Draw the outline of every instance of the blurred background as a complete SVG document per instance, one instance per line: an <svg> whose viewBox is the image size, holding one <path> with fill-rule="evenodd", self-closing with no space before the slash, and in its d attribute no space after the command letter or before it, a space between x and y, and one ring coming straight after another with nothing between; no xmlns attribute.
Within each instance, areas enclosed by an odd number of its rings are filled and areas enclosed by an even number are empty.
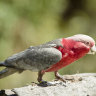
<svg viewBox="0 0 96 96"><path fill-rule="evenodd" d="M33 46L38 45L58 38L67 37L76 34L86 34L93 37L96 41L96 0L0 0L0 61L2 61L13 54L21 51L24 50L30 46ZM4 89L18 87L23 86L27 84L29 84L34 81L37 82L37 72L26 71L20 74L17 73L3 79L0 79L0 89ZM86 55L86 56L66 67L60 70L60 74L68 74L96 72L96 63L95 65L96 59L96 54L95 56L91 55ZM54 73L50 72L51 73L46 73L43 78L48 81L54 79ZM4 68L0 68L1 71Z"/></svg>

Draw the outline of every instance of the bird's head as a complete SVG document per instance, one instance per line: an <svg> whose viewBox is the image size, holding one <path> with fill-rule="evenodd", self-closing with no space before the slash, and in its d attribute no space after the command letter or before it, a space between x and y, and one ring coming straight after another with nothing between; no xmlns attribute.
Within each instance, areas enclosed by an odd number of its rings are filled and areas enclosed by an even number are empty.
<svg viewBox="0 0 96 96"><path fill-rule="evenodd" d="M75 35L67 38L70 39L74 40L78 42L83 42L81 43L85 44L85 46L90 48L90 52L89 50L88 54L95 54L96 50L95 42L93 38L87 35L81 34L79 34Z"/></svg>

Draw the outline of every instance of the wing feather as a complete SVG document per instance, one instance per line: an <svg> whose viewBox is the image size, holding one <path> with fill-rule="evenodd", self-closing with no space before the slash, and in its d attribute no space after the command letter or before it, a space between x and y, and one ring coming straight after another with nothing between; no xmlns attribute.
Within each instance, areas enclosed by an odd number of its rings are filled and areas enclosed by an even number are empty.
<svg viewBox="0 0 96 96"><path fill-rule="evenodd" d="M37 71L45 69L58 62L61 60L62 56L61 52L55 48L51 47L47 48L36 47L32 47L30 48L29 48L26 50L12 56L8 58L5 62L7 66L10 66L21 69L26 69L34 71Z"/></svg>

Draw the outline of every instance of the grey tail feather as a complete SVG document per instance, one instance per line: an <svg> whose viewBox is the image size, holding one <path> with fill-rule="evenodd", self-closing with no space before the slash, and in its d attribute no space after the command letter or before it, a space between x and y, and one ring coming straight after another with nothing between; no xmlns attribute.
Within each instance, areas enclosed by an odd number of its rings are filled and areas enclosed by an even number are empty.
<svg viewBox="0 0 96 96"><path fill-rule="evenodd" d="M5 66L5 63L4 62L0 62L0 66Z"/></svg>
<svg viewBox="0 0 96 96"><path fill-rule="evenodd" d="M15 74L13 73L20 71L17 69L10 68L6 68L1 71L0 72L0 79L8 76L12 74Z"/></svg>

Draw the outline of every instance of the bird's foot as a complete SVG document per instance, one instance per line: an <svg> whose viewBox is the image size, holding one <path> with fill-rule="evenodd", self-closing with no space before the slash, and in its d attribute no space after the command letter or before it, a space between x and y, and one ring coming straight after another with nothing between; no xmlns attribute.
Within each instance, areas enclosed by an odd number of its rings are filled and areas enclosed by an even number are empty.
<svg viewBox="0 0 96 96"><path fill-rule="evenodd" d="M43 80L39 82L38 86L46 87L49 86L53 86L55 85L49 82L45 81L43 81Z"/></svg>
<svg viewBox="0 0 96 96"><path fill-rule="evenodd" d="M61 76L56 76L56 80L60 80L66 83L66 80L63 76L59 75Z"/></svg>
<svg viewBox="0 0 96 96"><path fill-rule="evenodd" d="M73 82L78 81L82 81L82 78L77 76L71 75L66 75L64 76L60 75L56 70L55 72L55 76L57 80L60 80L66 83L66 81L70 81Z"/></svg>
<svg viewBox="0 0 96 96"><path fill-rule="evenodd" d="M77 76L71 75L73 76L67 75L64 76L65 80L73 82L78 81L82 81L82 78Z"/></svg>
<svg viewBox="0 0 96 96"><path fill-rule="evenodd" d="M58 80L60 80L66 83L66 81L76 82L77 81L82 81L82 78L80 77L67 75L63 76L59 75L61 76L55 78Z"/></svg>
<svg viewBox="0 0 96 96"><path fill-rule="evenodd" d="M60 80L66 83L66 79L56 71L55 72L55 76L57 80Z"/></svg>

